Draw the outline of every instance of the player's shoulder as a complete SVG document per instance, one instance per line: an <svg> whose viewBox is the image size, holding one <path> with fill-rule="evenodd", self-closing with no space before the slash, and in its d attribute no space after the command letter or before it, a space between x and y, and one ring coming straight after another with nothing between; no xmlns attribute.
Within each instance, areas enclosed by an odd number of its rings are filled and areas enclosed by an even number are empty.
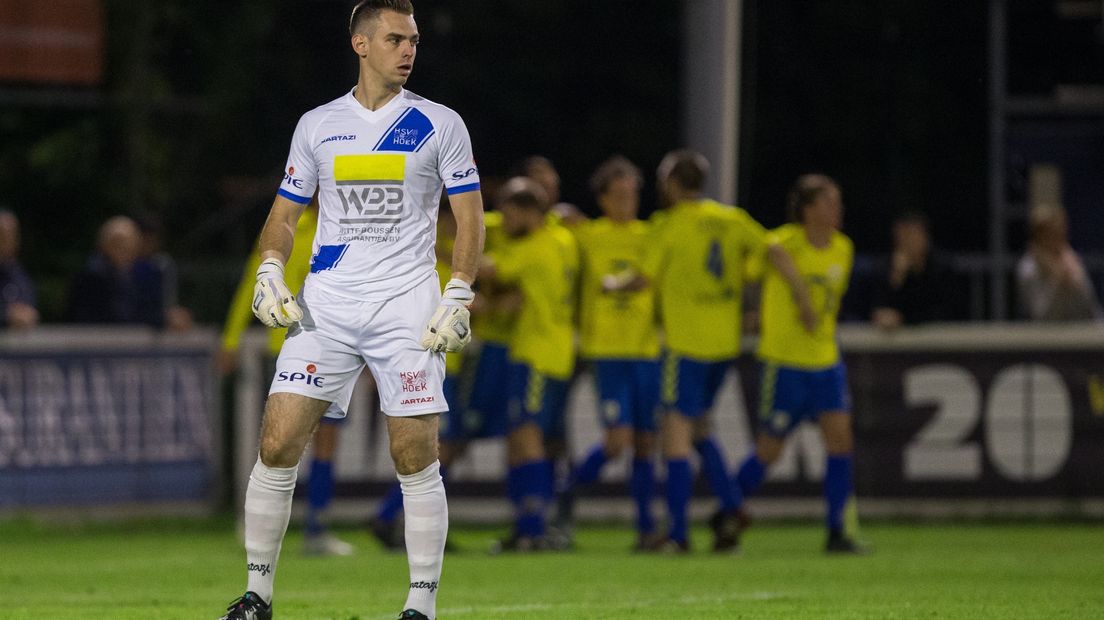
<svg viewBox="0 0 1104 620"><path fill-rule="evenodd" d="M854 251L853 241L848 236L839 230L833 232L832 239L832 245L841 251L851 255Z"/></svg>
<svg viewBox="0 0 1104 620"><path fill-rule="evenodd" d="M801 242L804 238L804 232L802 226L796 223L788 223L769 230L767 236L767 242L770 244L782 244L787 245Z"/></svg>
<svg viewBox="0 0 1104 620"><path fill-rule="evenodd" d="M408 106L416 109L427 116L435 124L439 123L456 124L464 124L458 112L443 104L431 100L410 91L404 89L403 93L404 101Z"/></svg>

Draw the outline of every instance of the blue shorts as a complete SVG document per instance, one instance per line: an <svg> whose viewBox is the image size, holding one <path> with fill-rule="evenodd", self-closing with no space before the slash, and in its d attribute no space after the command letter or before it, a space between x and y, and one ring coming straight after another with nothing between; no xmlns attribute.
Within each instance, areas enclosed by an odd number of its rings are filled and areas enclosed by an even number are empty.
<svg viewBox="0 0 1104 620"><path fill-rule="evenodd" d="M541 427L545 440L565 439L564 417L569 381L553 379L533 370L529 365L523 363L509 362L507 371L508 391L508 427L511 432L526 424L534 423Z"/></svg>
<svg viewBox="0 0 1104 620"><path fill-rule="evenodd" d="M594 360L595 380L598 392L600 417L605 427L630 426L639 431L655 431L659 399L660 365L657 360Z"/></svg>
<svg viewBox="0 0 1104 620"><path fill-rule="evenodd" d="M507 349L504 345L484 343L478 353L465 359L459 377L451 381L453 387L450 393L450 376L445 379L446 398L450 406L448 414L442 415L440 437L444 440L462 440L504 436L506 432L506 408L507 396L506 383Z"/></svg>
<svg viewBox="0 0 1104 620"><path fill-rule="evenodd" d="M725 360L713 362L700 361L682 357L677 354L669 352L664 356L662 374L662 402L665 408L677 411L687 417L696 418L712 408L717 394L729 367L733 364L733 360Z"/></svg>
<svg viewBox="0 0 1104 620"><path fill-rule="evenodd" d="M761 430L776 437L785 436L803 420L816 420L820 413L831 411L849 411L851 406L845 367L842 362L824 370L805 370L764 362L761 371L759 421Z"/></svg>

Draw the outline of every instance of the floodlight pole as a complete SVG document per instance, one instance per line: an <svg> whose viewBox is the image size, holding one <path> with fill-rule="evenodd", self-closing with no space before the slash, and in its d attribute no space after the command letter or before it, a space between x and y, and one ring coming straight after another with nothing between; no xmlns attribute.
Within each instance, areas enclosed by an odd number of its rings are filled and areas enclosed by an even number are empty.
<svg viewBox="0 0 1104 620"><path fill-rule="evenodd" d="M729 204L736 202L738 185L739 149L741 34L743 0L685 0L683 4L682 111L682 133L685 146L700 151L708 158L712 166L706 189L707 194Z"/></svg>
<svg viewBox="0 0 1104 620"><path fill-rule="evenodd" d="M1007 0L989 0L989 9L989 185L990 226L989 235L991 280L990 319L999 321L1007 319L1007 276L1005 267L1008 253L1007 240L1006 165L1007 53Z"/></svg>

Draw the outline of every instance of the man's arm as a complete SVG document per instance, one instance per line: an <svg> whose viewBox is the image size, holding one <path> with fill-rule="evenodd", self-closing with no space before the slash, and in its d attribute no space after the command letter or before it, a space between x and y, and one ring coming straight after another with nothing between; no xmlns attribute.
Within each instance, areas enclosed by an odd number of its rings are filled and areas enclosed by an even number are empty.
<svg viewBox="0 0 1104 620"><path fill-rule="evenodd" d="M801 320L806 330L811 333L816 329L818 318L812 308L810 295L806 284L789 253L778 243L771 243L768 247L768 258L771 264L788 284L795 301L798 306Z"/></svg>
<svg viewBox="0 0 1104 620"><path fill-rule="evenodd" d="M286 264L293 246L295 229L298 220L306 206L292 201L278 194L274 201L260 236L259 246L260 258L262 262L269 259L277 259L281 265Z"/></svg>
<svg viewBox="0 0 1104 620"><path fill-rule="evenodd" d="M483 220L483 205L480 191L469 191L449 196L450 205L457 224L457 229L452 258L452 277L463 280L469 284L475 283L484 246L485 236Z"/></svg>

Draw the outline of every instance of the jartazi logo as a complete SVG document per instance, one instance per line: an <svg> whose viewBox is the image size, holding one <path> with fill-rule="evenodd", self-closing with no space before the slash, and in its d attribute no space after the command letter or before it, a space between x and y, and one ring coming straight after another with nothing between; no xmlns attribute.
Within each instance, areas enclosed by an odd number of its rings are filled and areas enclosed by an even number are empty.
<svg viewBox="0 0 1104 620"><path fill-rule="evenodd" d="M347 135L336 135L325 138L324 140L320 142L320 145L333 141L350 141L355 140L357 136L354 134L349 134Z"/></svg>
<svg viewBox="0 0 1104 620"><path fill-rule="evenodd" d="M265 576L271 572L271 564L260 564L248 563L247 568L247 572L259 572L261 576ZM434 587L436 587L436 582L434 582Z"/></svg>
<svg viewBox="0 0 1104 620"><path fill-rule="evenodd" d="M410 589L428 589L432 593L437 589L438 585L438 581L419 581L415 582L410 582Z"/></svg>
<svg viewBox="0 0 1104 620"><path fill-rule="evenodd" d="M401 405L407 405L425 403L433 402L435 398L431 396L429 397L420 397L405 399L400 402Z"/></svg>

